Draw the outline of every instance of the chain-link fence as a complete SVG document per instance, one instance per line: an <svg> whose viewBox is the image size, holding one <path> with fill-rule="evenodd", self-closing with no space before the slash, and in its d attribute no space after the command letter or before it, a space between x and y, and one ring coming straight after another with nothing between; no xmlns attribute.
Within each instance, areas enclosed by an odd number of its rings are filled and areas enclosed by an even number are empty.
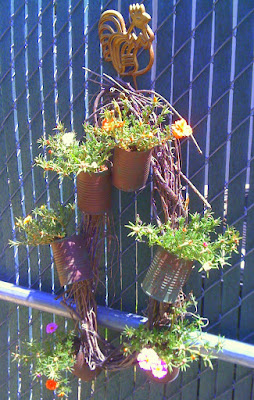
<svg viewBox="0 0 254 400"><path fill-rule="evenodd" d="M171 102L190 123L203 154L198 154L192 142L185 142L182 147L183 171L212 205L214 213L239 229L242 237L240 253L232 258L232 266L211 273L209 279L193 271L186 289L193 290L199 302L199 312L210 320L209 332L246 342L253 343L254 321L252 317L254 293L253 262L253 220L253 152L252 148L254 99L254 0L148 0L143 3L152 19L150 24L156 34L154 45L155 61L151 71L137 80L138 89L153 88ZM1 256L0 280L58 295L60 289L49 247L23 248L10 248L7 241L16 237L15 216L26 216L35 205L45 202L49 205L59 201L63 203L75 198L75 183L70 180L59 181L54 174L44 175L34 164L34 158L39 152L37 139L52 132L58 122L62 121L67 129L73 129L81 136L83 121L91 112L95 94L100 88L101 81L82 67L89 68L101 76L104 72L116 76L112 66L102 60L98 34L98 21L104 9L119 9L127 22L130 1L74 0L2 0L0 15L0 154ZM122 372L102 373L92 383L82 383L73 378L71 399L141 400L145 399L200 400L253 400L253 374L251 369L215 360L213 371L198 363L180 375L176 381L167 385L152 383L138 370L132 368ZM137 193L125 193L115 190L113 194L114 206L114 227L118 240L118 256L113 265L105 263L105 270L100 272L103 280L98 293L98 303L128 312L141 313L146 308L147 299L139 287L151 258L151 250L127 237L127 230L124 226L138 213L148 222L151 216L150 201L151 185L149 181L146 188ZM1 399L53 399L53 394L45 389L43 382L32 380L33 366L25 368L12 362L11 354L23 340L43 337L46 324L52 320L69 327L72 323L60 317L1 301L0 387ZM185 187L190 197L190 211L201 211L203 206L200 200L190 188ZM113 340L119 334L104 332ZM80 224L77 214L74 223Z"/></svg>

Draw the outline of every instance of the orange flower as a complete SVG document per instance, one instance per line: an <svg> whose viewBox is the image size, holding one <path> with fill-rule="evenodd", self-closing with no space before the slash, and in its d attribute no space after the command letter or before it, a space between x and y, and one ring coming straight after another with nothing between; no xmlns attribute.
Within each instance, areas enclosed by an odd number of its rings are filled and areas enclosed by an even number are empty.
<svg viewBox="0 0 254 400"><path fill-rule="evenodd" d="M47 380L45 386L46 384L46 388L53 391L54 390L58 387L58 383L52 379L48 379L50 380Z"/></svg>
<svg viewBox="0 0 254 400"><path fill-rule="evenodd" d="M119 128L123 127L125 123L125 121L120 121L117 126Z"/></svg>
<svg viewBox="0 0 254 400"><path fill-rule="evenodd" d="M112 117L109 121L106 117L102 122L102 129L108 132L114 129L115 125L114 120Z"/></svg>
<svg viewBox="0 0 254 400"><path fill-rule="evenodd" d="M182 139L182 138L190 136L192 133L193 132L191 126L187 124L186 120L182 118L182 119L176 121L172 126L172 132L175 138L178 139Z"/></svg>
<svg viewBox="0 0 254 400"><path fill-rule="evenodd" d="M31 215L27 215L29 216L25 217L24 222L24 224L26 224L32 221L32 216Z"/></svg>
<svg viewBox="0 0 254 400"><path fill-rule="evenodd" d="M191 357L192 360L194 361L196 359L195 355L192 354Z"/></svg>

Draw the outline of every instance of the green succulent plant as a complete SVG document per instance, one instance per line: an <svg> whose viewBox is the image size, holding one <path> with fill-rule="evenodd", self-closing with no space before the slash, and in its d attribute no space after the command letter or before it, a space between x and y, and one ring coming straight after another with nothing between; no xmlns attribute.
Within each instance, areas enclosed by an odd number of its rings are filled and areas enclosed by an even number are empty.
<svg viewBox="0 0 254 400"><path fill-rule="evenodd" d="M145 355L147 349L152 349L162 361L166 363L167 369L171 372L173 368L179 368L182 370L186 370L192 362L199 360L201 356L205 365L213 368L211 359L216 357L216 353L222 349L223 339L219 338L218 342L213 348L202 336L202 328L208 325L208 320L201 317L197 312L197 303L191 293L186 299L182 293L181 299L176 305L172 306L169 313L164 314L165 322L156 321L150 330L147 325L141 325L137 328L126 327L124 333L128 340L124 342L124 353L127 355L135 352L138 356L142 351ZM147 361L149 364L149 353L148 351ZM189 309L194 307L193 312Z"/></svg>
<svg viewBox="0 0 254 400"><path fill-rule="evenodd" d="M56 129L57 131L54 135L49 135L47 139L43 137L38 140L41 148L45 148L47 151L47 155L41 154L35 158L35 164L47 171L54 171L61 177L82 172L87 172L91 173L95 172L99 172L107 169L107 163L110 157L113 146L111 138L101 134L100 129L88 124L83 125L87 137L83 137L80 142L76 137L76 133L72 131L67 133L63 125L60 123Z"/></svg>
<svg viewBox="0 0 254 400"><path fill-rule="evenodd" d="M46 204L41 205L40 207L36 207L31 213L24 218L17 217L15 223L18 233L16 241L10 240L9 243L11 246L28 245L32 245L49 244L58 239L64 239L67 235L67 227L72 217L74 210L74 205L70 203L64 206L58 203L54 209L48 208Z"/></svg>
<svg viewBox="0 0 254 400"><path fill-rule="evenodd" d="M193 261L197 261L201 266L199 271L204 271L208 274L211 269L221 267L225 265L233 252L237 253L237 248L239 244L239 232L233 227L226 226L224 233L217 233L216 230L221 224L220 218L215 219L211 213L207 212L202 216L198 213L190 214L188 224L183 216L179 217L174 225L171 220L160 226L155 226L151 224L144 224L138 216L135 224L131 222L126 227L132 230L128 236L136 236L136 241L141 241L145 238L149 246L158 245L180 258Z"/></svg>
<svg viewBox="0 0 254 400"><path fill-rule="evenodd" d="M42 342L38 342L34 340L22 343L21 351L17 346L16 352L12 353L13 361L16 361L25 365L33 365L33 379L37 379L46 378L45 387L50 390L56 390L59 397L67 397L71 390L69 379L66 373L68 372L72 372L76 360L75 351L75 335L73 330L67 333L58 330L57 324L51 323L47 325L46 329L48 334L46 339ZM52 328L51 332L47 328Z"/></svg>

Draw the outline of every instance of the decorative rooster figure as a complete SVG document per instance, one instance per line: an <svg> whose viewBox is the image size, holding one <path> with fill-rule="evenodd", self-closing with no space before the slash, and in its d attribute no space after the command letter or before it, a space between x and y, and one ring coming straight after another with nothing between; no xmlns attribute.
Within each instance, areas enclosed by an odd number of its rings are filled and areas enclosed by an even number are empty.
<svg viewBox="0 0 254 400"><path fill-rule="evenodd" d="M121 14L114 10L105 11L101 16L99 23L99 36L102 47L104 59L107 61L112 61L114 67L119 75L125 76L130 75L132 76L136 88L137 90L136 77L149 71L152 66L154 59L154 54L152 44L154 38L154 34L148 23L151 19L150 15L146 13L144 5L134 4L135 5L130 5L129 10L131 22L130 27L126 30L125 22ZM138 51L142 48L149 51L149 56L150 56L148 64L145 68L139 70ZM140 32L137 37L135 32L135 28L139 29Z"/></svg>

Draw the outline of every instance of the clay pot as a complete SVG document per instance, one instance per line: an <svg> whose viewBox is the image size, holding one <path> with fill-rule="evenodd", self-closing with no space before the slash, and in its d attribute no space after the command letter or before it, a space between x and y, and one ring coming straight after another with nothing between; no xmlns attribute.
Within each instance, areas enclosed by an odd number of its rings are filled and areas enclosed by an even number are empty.
<svg viewBox="0 0 254 400"><path fill-rule="evenodd" d="M60 282L61 286L62 286L89 279L93 278L93 273L89 257L84 245L84 239L79 235L74 235L70 237L60 240L54 241L51 245L53 252L54 259Z"/></svg>
<svg viewBox="0 0 254 400"><path fill-rule="evenodd" d="M77 176L77 190L78 206L81 211L93 215L99 215L109 211L111 207L111 193L112 189L110 168L106 170L96 173L80 172Z"/></svg>
<svg viewBox="0 0 254 400"><path fill-rule="evenodd" d="M115 187L126 192L131 192L143 188L145 185L149 175L150 165L152 154L152 150L144 152L136 151L127 151L123 149L116 147L114 150L113 163L112 178L112 182Z"/></svg>
<svg viewBox="0 0 254 400"><path fill-rule="evenodd" d="M76 363L75 363L73 368L72 373L80 379L87 382L92 380L101 372L101 368L96 368L93 370L91 370L85 360L84 355L82 351L78 351L76 358Z"/></svg>
<svg viewBox="0 0 254 400"><path fill-rule="evenodd" d="M145 293L160 302L171 303L175 303L178 295L183 286L186 282L192 270L193 262L188 260L180 259L176 256L167 252L163 247L159 247L155 255L141 286Z"/></svg>
<svg viewBox="0 0 254 400"><path fill-rule="evenodd" d="M151 380L158 383L164 383L162 384L173 382L178 377L179 373L179 368L175 368L175 366L172 371L173 372L168 372L166 376L162 378L158 378L154 377L154 376L151 371L145 371L146 374L149 378Z"/></svg>

